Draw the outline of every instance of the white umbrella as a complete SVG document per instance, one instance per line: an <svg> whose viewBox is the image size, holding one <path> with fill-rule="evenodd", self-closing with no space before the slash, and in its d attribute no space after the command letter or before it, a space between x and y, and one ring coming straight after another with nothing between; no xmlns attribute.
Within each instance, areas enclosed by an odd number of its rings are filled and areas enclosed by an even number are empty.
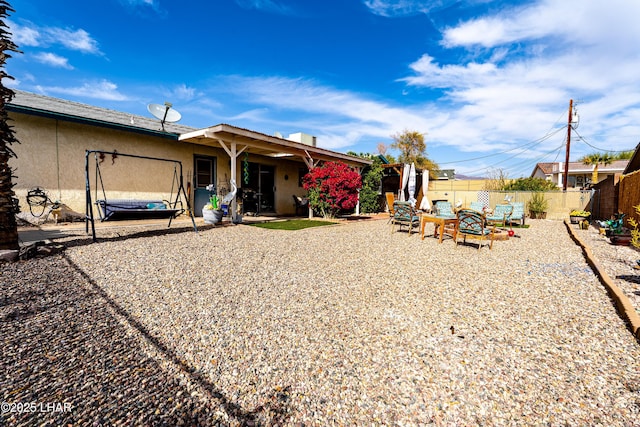
<svg viewBox="0 0 640 427"><path fill-rule="evenodd" d="M409 197L408 201L414 206L415 206L416 199L414 198L415 194L416 184L416 174L415 165L413 162L410 167L408 183L408 187Z"/></svg>
<svg viewBox="0 0 640 427"><path fill-rule="evenodd" d="M401 201L405 201L405 191L409 179L410 165L406 164L405 163L402 178L402 186L400 195L399 200Z"/></svg>
<svg viewBox="0 0 640 427"><path fill-rule="evenodd" d="M422 189L423 197L419 209L427 212L431 210L431 205L427 196L429 180L429 171L425 168L422 173Z"/></svg>

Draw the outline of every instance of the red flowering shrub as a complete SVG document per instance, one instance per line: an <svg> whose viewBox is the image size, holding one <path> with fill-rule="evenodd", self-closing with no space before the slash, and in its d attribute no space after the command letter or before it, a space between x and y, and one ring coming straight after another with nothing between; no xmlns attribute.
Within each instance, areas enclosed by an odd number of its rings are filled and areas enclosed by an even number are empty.
<svg viewBox="0 0 640 427"><path fill-rule="evenodd" d="M310 207L319 212L325 217L334 217L341 210L348 210L352 209L356 206L358 199L358 190L362 187L362 182L360 174L345 164L336 162L326 162L321 166L313 168L303 179L303 187L308 193Z"/></svg>

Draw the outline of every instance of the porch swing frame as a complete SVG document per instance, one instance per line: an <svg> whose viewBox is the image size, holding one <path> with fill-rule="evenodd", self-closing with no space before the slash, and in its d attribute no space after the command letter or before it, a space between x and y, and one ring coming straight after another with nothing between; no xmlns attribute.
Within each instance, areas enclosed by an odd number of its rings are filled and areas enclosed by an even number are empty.
<svg viewBox="0 0 640 427"><path fill-rule="evenodd" d="M93 242L97 241L95 229L95 218L93 210L93 203L91 195L91 184L89 174L89 158L91 154L95 155L99 154L110 155L117 154L118 157L124 157L147 160L165 162L174 164L174 175L172 183L172 194L174 184L177 178L178 184L178 188L176 193L175 200L169 200L169 209L142 209L123 206L117 206L118 210L107 215L106 210L108 203L101 176L99 163L96 156L96 200L97 196L98 175L104 199L103 204L105 215L100 214L100 221L111 221L127 219L137 220L138 219L152 219L169 218L168 228L170 227L173 219L185 210L176 208L182 194L184 197L187 209L193 225L194 230L197 234L197 228L190 204L189 198L186 192L183 181L183 169L181 161L170 159L130 154L122 153L113 151L93 150L85 150L85 176L86 204L85 223L86 233L89 233L89 222L91 226ZM179 175L176 171L176 167L179 168ZM97 205L97 209L102 208ZM97 204L99 200L94 201ZM120 212L124 214L118 214Z"/></svg>

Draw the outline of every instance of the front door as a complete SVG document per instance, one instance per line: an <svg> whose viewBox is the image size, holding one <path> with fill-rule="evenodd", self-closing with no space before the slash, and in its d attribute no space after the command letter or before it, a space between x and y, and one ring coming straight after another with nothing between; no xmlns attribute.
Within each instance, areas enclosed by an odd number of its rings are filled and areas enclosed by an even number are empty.
<svg viewBox="0 0 640 427"><path fill-rule="evenodd" d="M274 166L250 162L248 164L249 175L248 173L248 183L243 182L243 212L256 214L275 213L275 170Z"/></svg>
<svg viewBox="0 0 640 427"><path fill-rule="evenodd" d="M202 216L202 209L204 205L208 203L210 194L206 187L210 184L216 184L216 158L207 156L194 156L194 216Z"/></svg>

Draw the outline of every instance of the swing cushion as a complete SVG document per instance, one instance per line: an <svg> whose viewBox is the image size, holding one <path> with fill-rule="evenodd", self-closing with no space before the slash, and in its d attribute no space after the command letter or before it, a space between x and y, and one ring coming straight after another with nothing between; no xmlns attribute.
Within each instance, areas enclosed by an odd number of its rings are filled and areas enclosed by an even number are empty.
<svg viewBox="0 0 640 427"><path fill-rule="evenodd" d="M166 205L163 203L155 202L153 203L148 203L146 206L147 209L166 209Z"/></svg>
<svg viewBox="0 0 640 427"><path fill-rule="evenodd" d="M97 200L96 203L101 209L100 215L102 221L117 220L154 219L163 219L177 216L182 211L179 209L168 209L162 200L146 200L124 199L112 199L108 200Z"/></svg>

